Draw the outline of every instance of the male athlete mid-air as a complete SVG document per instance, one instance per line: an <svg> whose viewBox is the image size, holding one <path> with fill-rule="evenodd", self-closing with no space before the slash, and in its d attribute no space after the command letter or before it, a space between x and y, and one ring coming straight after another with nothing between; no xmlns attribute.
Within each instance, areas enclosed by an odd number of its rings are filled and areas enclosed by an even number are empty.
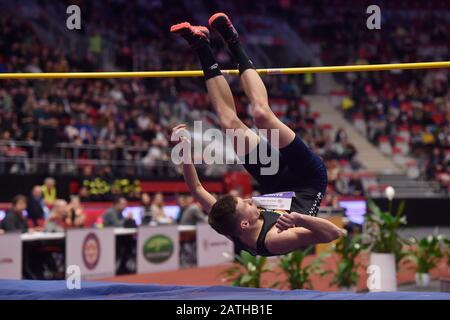
<svg viewBox="0 0 450 320"><path fill-rule="evenodd" d="M310 150L294 132L276 117L269 106L267 91L261 79L240 43L239 36L226 14L216 13L209 20L210 27L218 32L226 42L238 66L241 84L251 104L251 112L255 126L259 129L266 129L268 133L266 137L260 137L243 123L237 116L233 98L229 85L220 70L211 48L208 28L201 26L193 26L186 22L171 26L171 32L182 36L198 55L204 74L208 94L217 113L223 130L234 129L243 134L248 142L243 150L234 144L235 154L243 159L245 169L257 180L263 192L291 194L290 206L283 211L260 208L250 199L244 199L231 195L225 195L217 200L202 186L192 162L183 164L184 179L191 193L208 213L208 221L215 230L233 240L239 250L245 250L254 255L268 256L285 254L304 246L329 242L341 236L344 231L327 220L316 217L320 203L324 195L327 183L327 172L322 160ZM276 155L279 165L277 173L270 175L261 174L261 170L264 166L260 160L258 150L263 147L268 149L270 155ZM273 147L270 140L270 130L278 130L278 148ZM183 124L175 127L173 133L178 134L187 127ZM253 156L259 161L249 161Z"/></svg>

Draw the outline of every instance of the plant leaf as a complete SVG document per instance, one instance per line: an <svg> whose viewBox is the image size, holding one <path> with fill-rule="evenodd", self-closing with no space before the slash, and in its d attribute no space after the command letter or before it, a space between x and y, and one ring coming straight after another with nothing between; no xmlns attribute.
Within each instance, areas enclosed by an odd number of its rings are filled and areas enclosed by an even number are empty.
<svg viewBox="0 0 450 320"><path fill-rule="evenodd" d="M372 199L367 200L368 208L374 213L378 215L380 215L381 211L380 209L375 203Z"/></svg>
<svg viewBox="0 0 450 320"><path fill-rule="evenodd" d="M397 214L395 215L400 216L403 214L405 207L405 201L403 201L405 200L401 201L397 209Z"/></svg>

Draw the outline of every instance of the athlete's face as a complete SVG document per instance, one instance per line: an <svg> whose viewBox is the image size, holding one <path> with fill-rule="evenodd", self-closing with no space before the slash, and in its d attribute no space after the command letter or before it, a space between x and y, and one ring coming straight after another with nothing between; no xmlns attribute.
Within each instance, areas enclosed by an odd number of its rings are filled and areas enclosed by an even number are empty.
<svg viewBox="0 0 450 320"><path fill-rule="evenodd" d="M236 210L240 220L240 225L242 230L248 229L250 227L258 220L260 215L259 210L258 210L256 205L253 203L251 199L243 199L239 197L237 197L237 201Z"/></svg>

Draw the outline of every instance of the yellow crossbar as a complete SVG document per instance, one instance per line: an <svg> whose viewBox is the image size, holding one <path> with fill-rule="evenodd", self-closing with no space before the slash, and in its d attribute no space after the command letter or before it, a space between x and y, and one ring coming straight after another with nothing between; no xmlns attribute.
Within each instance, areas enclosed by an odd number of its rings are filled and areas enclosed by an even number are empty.
<svg viewBox="0 0 450 320"><path fill-rule="evenodd" d="M148 71L126 72L79 72L57 73L0 73L0 79L56 79L111 78L156 78L179 77L199 77L203 76L203 71L199 70L187 70L185 71ZM285 68L261 69L256 69L259 74L293 74L316 73L356 72L377 71L393 70L416 69L450 68L450 61L442 61L438 62L427 62L405 63L382 64L362 65L330 66L307 67ZM238 70L222 70L222 73L228 75L239 75Z"/></svg>

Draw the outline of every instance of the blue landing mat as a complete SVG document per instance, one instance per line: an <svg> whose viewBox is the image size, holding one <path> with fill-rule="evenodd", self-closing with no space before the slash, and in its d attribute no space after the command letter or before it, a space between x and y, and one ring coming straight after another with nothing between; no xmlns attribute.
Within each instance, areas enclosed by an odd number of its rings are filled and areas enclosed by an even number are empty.
<svg viewBox="0 0 450 320"><path fill-rule="evenodd" d="M103 300L120 299L143 300L262 300L450 300L450 293L432 292L391 292L369 293L325 292L306 290L296 290L290 291L267 289L258 289L223 286L171 286L99 282L81 282L81 289L70 290L66 288L66 281L1 280L0 280L0 300L23 300L46 299L90 299Z"/></svg>

